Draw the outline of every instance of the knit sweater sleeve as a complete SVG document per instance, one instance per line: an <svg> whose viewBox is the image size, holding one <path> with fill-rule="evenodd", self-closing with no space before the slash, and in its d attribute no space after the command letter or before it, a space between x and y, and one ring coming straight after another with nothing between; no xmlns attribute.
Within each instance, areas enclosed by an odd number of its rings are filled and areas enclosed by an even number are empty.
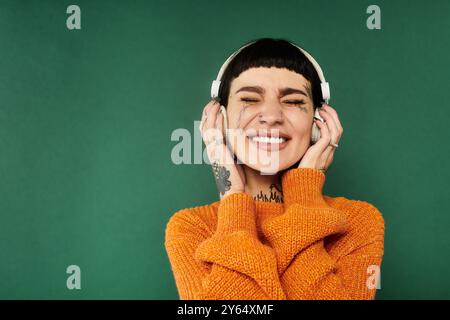
<svg viewBox="0 0 450 320"><path fill-rule="evenodd" d="M278 261L278 271L284 291L288 299L374 299L376 288L371 281L372 272L377 271L381 263L383 251L384 221L379 211L373 205L360 201L348 200L338 208L330 206L324 199L322 192L325 176L321 171L310 168L296 168L285 173L282 178L282 184L285 210L283 214L263 225L264 232L276 253ZM332 248L327 250L328 241L334 241Z"/></svg>
<svg viewBox="0 0 450 320"><path fill-rule="evenodd" d="M234 193L222 199L217 210L217 227L212 233L189 208L174 215L169 222L166 229L166 247L179 293L180 299L212 299L216 300L239 299L286 299L277 274L277 261L273 250L259 241L257 234L255 215L255 207L252 197L245 193Z"/></svg>

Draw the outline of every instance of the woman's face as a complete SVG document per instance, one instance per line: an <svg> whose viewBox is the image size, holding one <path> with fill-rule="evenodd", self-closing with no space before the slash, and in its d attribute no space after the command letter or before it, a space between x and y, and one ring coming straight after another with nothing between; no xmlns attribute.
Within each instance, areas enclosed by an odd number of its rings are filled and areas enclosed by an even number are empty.
<svg viewBox="0 0 450 320"><path fill-rule="evenodd" d="M302 75L284 68L268 67L249 68L231 82L227 108L228 120L228 139L230 146L240 162L264 174L273 174L288 168L301 159L310 145L311 131L313 120L313 103L310 83Z"/></svg>

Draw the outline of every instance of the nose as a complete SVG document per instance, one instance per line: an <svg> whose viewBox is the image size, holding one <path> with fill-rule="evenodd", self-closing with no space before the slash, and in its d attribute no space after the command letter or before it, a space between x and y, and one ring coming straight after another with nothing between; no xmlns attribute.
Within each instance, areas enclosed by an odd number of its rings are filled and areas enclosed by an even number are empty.
<svg viewBox="0 0 450 320"><path fill-rule="evenodd" d="M267 125L282 124L284 120L284 116L282 110L282 108L275 102L266 102L268 103L264 103L261 107L260 113L258 115L258 121L261 123L266 123Z"/></svg>

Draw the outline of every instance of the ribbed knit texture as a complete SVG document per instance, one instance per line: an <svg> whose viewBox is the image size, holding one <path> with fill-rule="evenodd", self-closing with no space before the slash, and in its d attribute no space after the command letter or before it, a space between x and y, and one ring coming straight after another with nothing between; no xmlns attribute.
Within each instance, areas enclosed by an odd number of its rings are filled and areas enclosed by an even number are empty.
<svg viewBox="0 0 450 320"><path fill-rule="evenodd" d="M378 209L369 203L363 201L321 195L326 176L319 170L308 168L297 168L286 172L282 177L283 203L255 201L248 193L235 193L211 204L180 210L171 217L166 228L165 245L172 268L180 299L216 299L220 300L235 299L253 300L308 299L371 299L375 297L376 290L368 286L372 272L371 266L380 266L384 248L384 221Z"/></svg>

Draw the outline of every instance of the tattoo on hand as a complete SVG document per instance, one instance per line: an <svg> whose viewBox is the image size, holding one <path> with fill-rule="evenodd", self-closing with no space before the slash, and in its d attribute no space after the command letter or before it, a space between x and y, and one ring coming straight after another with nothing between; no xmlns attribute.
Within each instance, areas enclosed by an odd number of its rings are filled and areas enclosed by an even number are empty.
<svg viewBox="0 0 450 320"><path fill-rule="evenodd" d="M263 194L262 190L253 198L256 200L270 202L282 203L283 202L283 198L281 188L275 184L271 184L273 185L270 185L270 195L268 196L267 194Z"/></svg>
<svg viewBox="0 0 450 320"><path fill-rule="evenodd" d="M230 190L231 185L231 181L229 179L230 175L230 171L225 168L224 166L219 166L218 162L214 162L212 165L214 175L217 187L220 193L220 194L224 195L226 191Z"/></svg>

